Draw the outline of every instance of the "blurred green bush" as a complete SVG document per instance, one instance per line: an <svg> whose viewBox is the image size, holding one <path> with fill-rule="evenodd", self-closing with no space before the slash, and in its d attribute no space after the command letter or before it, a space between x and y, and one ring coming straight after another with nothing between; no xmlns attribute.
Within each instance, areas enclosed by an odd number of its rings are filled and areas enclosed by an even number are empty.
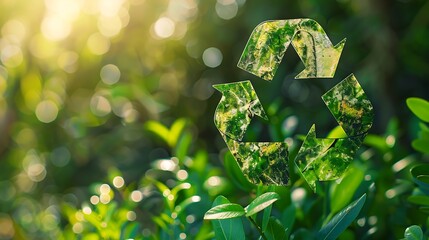
<svg viewBox="0 0 429 240"><path fill-rule="evenodd" d="M272 214L280 219L294 239L304 238L318 230L324 221L355 199L367 192L366 203L356 221L341 235L339 239L401 239L407 227L416 223L428 234L427 206L422 212L413 204L421 193L413 184L413 178L408 171L414 164L428 162L428 156L413 149L410 142L422 139L423 124L407 108L405 99L409 97L429 98L429 2L423 0L393 1L269 1L222 0L212 1L180 0L100 0L94 1L68 0L22 1L2 0L0 7L0 239L111 239L128 238L175 239L179 238L202 239L213 238L212 226L202 218L218 194L244 206L257 196L257 187L247 183L236 167L213 123L213 112L220 97L211 86L215 84L252 79L271 121L254 120L246 136L246 140L286 141L295 155L302 135L315 123L321 136L327 134L336 124L320 98L321 94L353 71L375 106L376 122L348 175L339 183L327 183L325 195L314 195L296 173L292 172L292 187L275 189L281 198L273 206ZM275 79L270 84L238 69L236 64L251 31L258 23L270 19L288 19L300 17L314 18L322 25L333 42L348 38L334 80L292 80L304 68L294 51L288 51ZM258 236L256 230L244 222L244 231L249 238Z"/></svg>

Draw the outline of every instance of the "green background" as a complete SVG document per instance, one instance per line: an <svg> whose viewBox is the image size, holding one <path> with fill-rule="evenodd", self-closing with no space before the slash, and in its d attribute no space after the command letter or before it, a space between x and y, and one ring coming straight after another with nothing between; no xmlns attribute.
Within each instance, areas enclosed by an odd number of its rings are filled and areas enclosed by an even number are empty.
<svg viewBox="0 0 429 240"><path fill-rule="evenodd" d="M312 123L316 124L318 136L325 137L337 123L321 99L322 94L353 72L374 106L375 121L362 152L367 157L357 157L357 163L365 172L365 177L375 182L375 191L368 198L362 227L355 225L349 233L357 238L384 239L402 237L406 227L412 224L426 224L425 216L406 200L413 187L401 188L401 182L412 179L407 170L411 163L428 161L428 156L413 151L410 142L418 136L419 121L407 108L405 101L408 97L429 98L429 2L421 0L371 1L319 1L171 0L77 1L67 0L25 1L1 0L0 8L0 239L57 239L63 233L73 237L72 221L64 205L82 208L101 183L110 183L114 176L123 176L127 189L113 197L123 209L136 211L139 232L149 228L153 235L163 236L161 228L150 219L166 209L158 190L145 178L149 175L171 187L181 181L169 181L177 175L159 173L150 175L157 167L156 160L178 156L178 165L192 177L194 173L200 177L187 179L193 186L191 194L203 196L200 210L191 210L198 219L184 229L192 236L197 229L210 229L210 224L201 220L216 195L223 194L244 205L253 196L251 188L240 188L225 171L224 156L226 146L213 122L213 114L222 94L212 89L213 84L251 80L270 121L254 118L245 137L246 141L286 141L295 155ZM304 67L293 48L289 48L272 82L268 82L251 75L235 66L254 27L265 19L313 18L322 26L334 45L343 39L347 39L334 79L293 80ZM300 228L312 229L321 216L320 197L308 190L293 231ZM158 194L153 202L130 205L117 196L147 187ZM283 189L285 201L277 206L279 215L292 200L287 200L295 188L309 189L295 172L293 187ZM212 189L201 185L211 176L221 176L223 188ZM170 127L179 118L185 126L168 133L154 122ZM202 168L188 166L185 159L195 159L199 153L204 159ZM398 173L395 169L395 163L407 158L411 159ZM86 226L84 232L97 232L95 226Z"/></svg>

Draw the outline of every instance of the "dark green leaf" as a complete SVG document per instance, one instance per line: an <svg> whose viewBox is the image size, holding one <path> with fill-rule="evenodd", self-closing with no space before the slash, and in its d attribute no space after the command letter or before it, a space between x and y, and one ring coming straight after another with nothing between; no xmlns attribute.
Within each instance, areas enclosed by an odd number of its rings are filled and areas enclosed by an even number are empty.
<svg viewBox="0 0 429 240"><path fill-rule="evenodd" d="M295 220L296 216L296 208L294 204L291 204L283 211L282 222L286 229L286 233L288 237L289 236L293 227Z"/></svg>
<svg viewBox="0 0 429 240"><path fill-rule="evenodd" d="M287 235L286 234L286 229L284 228L279 220L273 217L272 216L269 220L268 225L266 231L264 231L264 233L268 240L283 240L288 239Z"/></svg>
<svg viewBox="0 0 429 240"><path fill-rule="evenodd" d="M201 197L196 195L193 196L188 198L182 201L180 204L175 207L175 211L179 217L183 211L190 205L201 201Z"/></svg>
<svg viewBox="0 0 429 240"><path fill-rule="evenodd" d="M415 225L411 225L413 226L408 227L405 231L404 235L406 240L423 240L423 234L422 230L419 226Z"/></svg>
<svg viewBox="0 0 429 240"><path fill-rule="evenodd" d="M251 216L264 209L269 206L280 198L278 194L274 192L270 192L263 194L255 199L245 208L246 212L246 216Z"/></svg>
<svg viewBox="0 0 429 240"><path fill-rule="evenodd" d="M419 210L424 213L427 214L429 214L429 207L420 207Z"/></svg>
<svg viewBox="0 0 429 240"><path fill-rule="evenodd" d="M423 99L414 97L411 97L406 100L407 105L412 112L420 119L426 122L429 122L429 102Z"/></svg>
<svg viewBox="0 0 429 240"><path fill-rule="evenodd" d="M204 214L204 219L226 219L238 217L245 215L245 211L243 207L237 204L231 203L225 203L227 204L222 204L214 207L207 211L205 215Z"/></svg>
<svg viewBox="0 0 429 240"><path fill-rule="evenodd" d="M245 239L245 236L241 219L237 218L232 219L212 220L213 228L217 240L228 240L233 239L240 240ZM229 202L230 201L223 196L218 196L215 200L212 207L213 207L224 204L228 204Z"/></svg>
<svg viewBox="0 0 429 240"><path fill-rule="evenodd" d="M253 189L255 186L247 180L237 163L237 162L229 151L225 154L224 161L224 166L227 173L231 179L234 184L241 189L245 191L249 191Z"/></svg>
<svg viewBox="0 0 429 240"><path fill-rule="evenodd" d="M358 215L364 204L366 199L366 193L358 199L350 204L345 208L333 217L331 221L330 221L319 231L318 235L318 239L324 239L322 240L332 239L336 239L354 220Z"/></svg>
<svg viewBox="0 0 429 240"><path fill-rule="evenodd" d="M296 240L309 240L316 239L313 233L313 232L310 231L306 229L302 228L301 228L297 230L292 234L291 239Z"/></svg>
<svg viewBox="0 0 429 240"><path fill-rule="evenodd" d="M427 194L429 194L429 183L427 175L428 177L429 175L429 164L422 164L412 168L410 171L413 178L413 181L418 185L421 190Z"/></svg>

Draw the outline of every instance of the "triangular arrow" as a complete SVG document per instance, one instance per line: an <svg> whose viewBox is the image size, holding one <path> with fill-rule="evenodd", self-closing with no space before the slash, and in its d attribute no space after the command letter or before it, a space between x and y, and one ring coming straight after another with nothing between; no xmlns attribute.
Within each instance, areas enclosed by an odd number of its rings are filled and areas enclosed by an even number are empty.
<svg viewBox="0 0 429 240"><path fill-rule="evenodd" d="M239 82L214 85L213 87L222 93L222 97L216 109L214 122L220 132L232 139L240 141L244 136L246 130L253 116L258 116L268 121L268 119L262 106L250 81L243 81Z"/></svg>
<svg viewBox="0 0 429 240"><path fill-rule="evenodd" d="M267 120L268 119L262 106L250 81L243 81L234 83L216 85L212 86L223 94L215 112L215 124L241 169L245 177L251 182L255 184L276 185L287 185L289 180L288 161L288 145L284 142L241 142L253 116L258 116Z"/></svg>
<svg viewBox="0 0 429 240"><path fill-rule="evenodd" d="M322 27L315 21L311 19L293 19L291 20L278 20L266 21L258 25L253 31L238 63L238 67L266 80L272 80L279 65L287 49L291 43L305 66L304 70L296 76L297 79L306 78L332 78L335 73L346 39L344 39L334 47Z"/></svg>

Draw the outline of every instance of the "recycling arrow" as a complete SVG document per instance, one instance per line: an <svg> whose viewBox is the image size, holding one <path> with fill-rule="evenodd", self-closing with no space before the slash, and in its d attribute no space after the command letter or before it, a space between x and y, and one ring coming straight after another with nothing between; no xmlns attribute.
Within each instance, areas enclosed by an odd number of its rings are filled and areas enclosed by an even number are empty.
<svg viewBox="0 0 429 240"><path fill-rule="evenodd" d="M337 179L342 176L372 125L373 119L373 107L355 77L351 74L322 96L323 101L348 137L341 138L317 138L315 124L311 128L294 161L302 175L312 189L316 190L316 182ZM345 43L345 39L334 47L324 31L318 23L311 19L294 19L263 22L256 27L252 33L238 64L239 67L268 81L272 80L280 62L287 48L291 43L304 63L305 69L295 78L333 78L341 53ZM215 85L213 86L223 94L215 113L215 124L246 177L255 184L261 183L267 185L286 185L289 180L288 155L287 144L283 142L242 142L243 137L253 117L257 116L268 119L250 81L234 83Z"/></svg>
<svg viewBox="0 0 429 240"><path fill-rule="evenodd" d="M262 106L250 81L245 81L241 82L216 85L212 86L223 94L215 112L215 124L225 141L232 154L237 161L243 173L249 181L255 184L264 183L262 184L287 185L289 179L288 166L288 148L286 142L241 142L253 116L258 116L267 120L268 119Z"/></svg>
<svg viewBox="0 0 429 240"><path fill-rule="evenodd" d="M344 39L334 47L322 27L315 21L311 19L293 19L291 20L278 20L266 21L258 25L253 31L239 61L238 67L266 80L272 80L277 69L287 49L291 43L301 60L305 64L305 69L295 77L298 79L309 78L331 78L333 77L346 40Z"/></svg>
<svg viewBox="0 0 429 240"><path fill-rule="evenodd" d="M316 135L315 125L312 126L295 159L295 162L304 178L310 186L314 189L316 188L316 181L325 181L338 179L342 176L349 164L353 159L355 153L362 143L372 125L373 119L373 107L353 74L352 74L331 89L321 97L347 136L344 138L317 138Z"/></svg>

